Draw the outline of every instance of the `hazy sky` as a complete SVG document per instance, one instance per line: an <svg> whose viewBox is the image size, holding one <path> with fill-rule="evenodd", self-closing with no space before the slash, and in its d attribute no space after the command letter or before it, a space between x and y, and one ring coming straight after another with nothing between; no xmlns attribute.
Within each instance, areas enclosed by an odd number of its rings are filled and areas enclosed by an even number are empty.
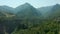
<svg viewBox="0 0 60 34"><path fill-rule="evenodd" d="M60 0L0 0L0 5L6 5L14 8L27 2L28 3L37 8L45 6L55 5L53 4L59 3L60 5Z"/></svg>

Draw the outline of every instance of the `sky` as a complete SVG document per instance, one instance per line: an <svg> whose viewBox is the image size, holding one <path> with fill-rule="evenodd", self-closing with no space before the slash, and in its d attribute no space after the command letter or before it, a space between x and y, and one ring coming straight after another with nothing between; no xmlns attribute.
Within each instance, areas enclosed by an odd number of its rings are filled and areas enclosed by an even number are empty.
<svg viewBox="0 0 60 34"><path fill-rule="evenodd" d="M0 6L6 5L14 8L19 7L17 6L21 5L25 3L28 3L35 7L36 8L47 6L49 6L57 4L57 3L60 4L60 0L0 0Z"/></svg>

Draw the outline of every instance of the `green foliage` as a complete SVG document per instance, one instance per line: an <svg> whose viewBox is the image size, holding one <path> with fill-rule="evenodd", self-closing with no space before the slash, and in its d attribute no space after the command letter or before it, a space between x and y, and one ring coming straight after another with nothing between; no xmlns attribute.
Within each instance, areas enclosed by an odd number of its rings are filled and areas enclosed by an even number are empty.
<svg viewBox="0 0 60 34"><path fill-rule="evenodd" d="M55 21L44 21L44 22L34 27L34 24L31 28L25 29L20 29L19 31L15 31L11 34L58 34L60 32L58 32L60 28L60 24L59 24Z"/></svg>

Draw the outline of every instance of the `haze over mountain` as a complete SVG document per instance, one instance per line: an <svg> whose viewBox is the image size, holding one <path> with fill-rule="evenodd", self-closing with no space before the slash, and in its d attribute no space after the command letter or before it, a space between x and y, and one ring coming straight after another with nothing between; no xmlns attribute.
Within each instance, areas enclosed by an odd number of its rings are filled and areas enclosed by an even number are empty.
<svg viewBox="0 0 60 34"><path fill-rule="evenodd" d="M43 17L47 17L50 11L51 11L53 6L46 6L48 7L43 7L36 9L40 11Z"/></svg>
<svg viewBox="0 0 60 34"><path fill-rule="evenodd" d="M52 14L53 16L53 13L57 13L57 12L60 13L60 12L58 12L58 9L60 11L59 8L60 10L60 5L58 4L51 6L44 7L38 8L38 9L33 7L33 6L28 3L26 3L24 4L19 6L15 8L10 7L6 6L0 6L0 12L7 13L15 14L16 15L23 18L24 17L33 17L31 16L38 17L38 16L41 17L39 16L47 17Z"/></svg>
<svg viewBox="0 0 60 34"><path fill-rule="evenodd" d="M33 6L28 3L26 3L15 8L9 7L8 6L0 6L0 12L3 12L3 13L11 13L11 14L14 14L18 16L23 18L23 17L32 17L33 15L34 17L38 17L39 16L40 17L40 16L47 17L52 14L53 15L54 14L54 15L58 13L60 13L59 11L60 11L59 9L60 9L60 5L59 4L53 5L53 6L42 7L37 9L37 8L34 8ZM56 13L54 14L54 13Z"/></svg>
<svg viewBox="0 0 60 34"><path fill-rule="evenodd" d="M49 15L51 15L49 16L54 18L55 17L60 17L60 4L57 4L53 6L52 10L51 10Z"/></svg>
<svg viewBox="0 0 60 34"><path fill-rule="evenodd" d="M59 14L60 16L59 12L60 14L60 4L56 4L56 5L45 7L44 7L37 9L40 10L42 14L42 16L46 17L47 19L48 15L50 17L54 17L52 16L57 17Z"/></svg>

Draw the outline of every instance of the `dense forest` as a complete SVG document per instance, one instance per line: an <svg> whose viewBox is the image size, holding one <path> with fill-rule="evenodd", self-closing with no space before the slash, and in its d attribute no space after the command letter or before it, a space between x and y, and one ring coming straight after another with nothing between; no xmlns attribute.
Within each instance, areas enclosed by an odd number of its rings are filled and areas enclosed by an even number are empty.
<svg viewBox="0 0 60 34"><path fill-rule="evenodd" d="M39 8L38 9L33 7L33 6L28 3L26 3L22 5L15 8L7 7L9 6L0 6L0 34L60 34L60 5L58 4L51 6Z"/></svg>

